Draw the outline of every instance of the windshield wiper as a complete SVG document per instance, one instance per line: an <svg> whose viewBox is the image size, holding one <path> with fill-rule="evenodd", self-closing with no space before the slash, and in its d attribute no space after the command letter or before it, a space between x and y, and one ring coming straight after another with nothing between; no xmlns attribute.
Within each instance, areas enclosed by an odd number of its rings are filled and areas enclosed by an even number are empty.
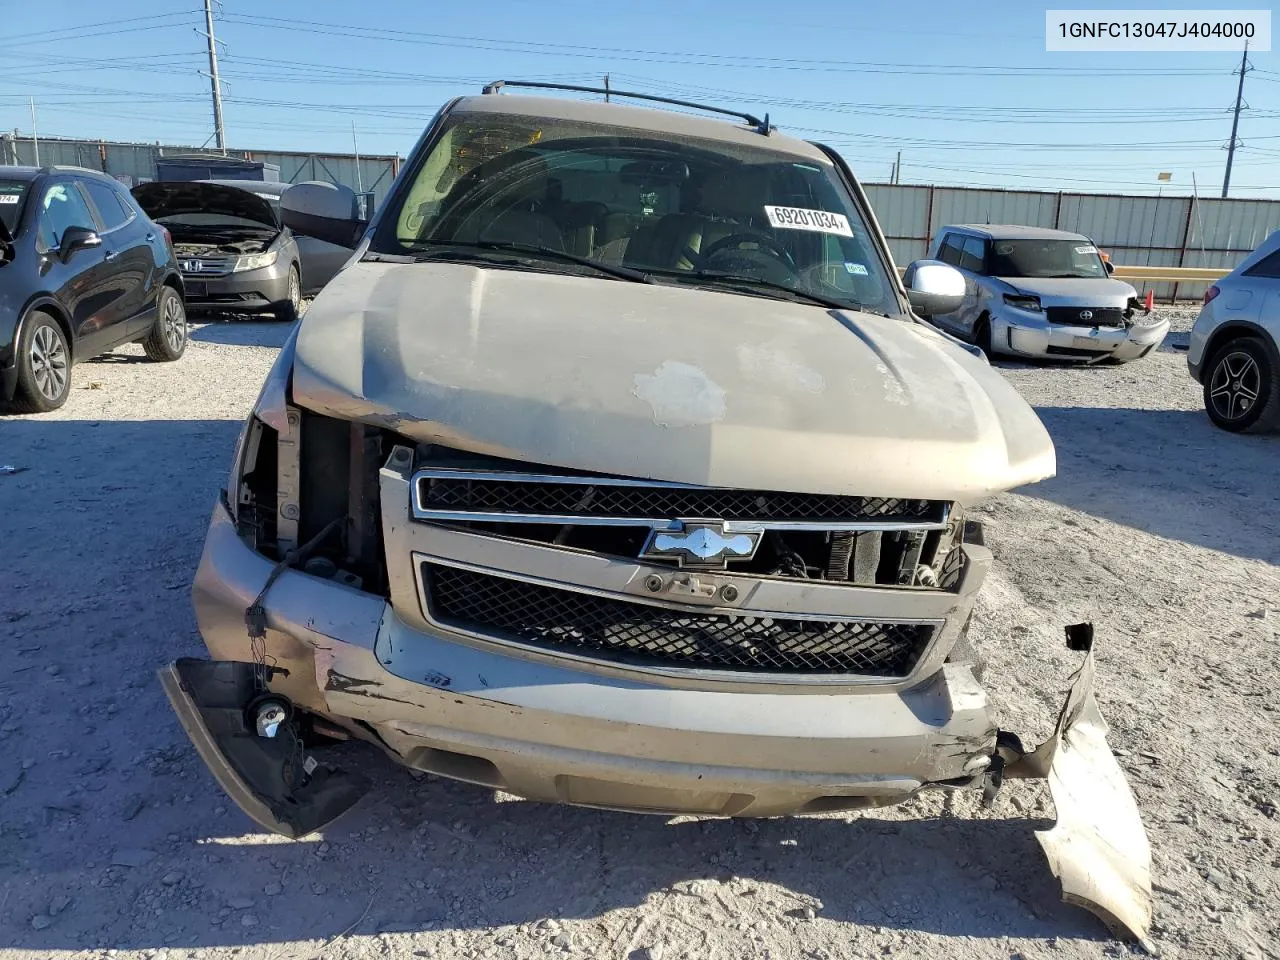
<svg viewBox="0 0 1280 960"><path fill-rule="evenodd" d="M744 276L719 271L697 270L692 271L670 270L656 270L652 272L664 277L679 278L689 278L694 280L741 284L762 288L787 294L789 299L806 302L839 310L862 310L862 305L855 301L838 299L798 289L779 282L761 278Z"/></svg>
<svg viewBox="0 0 1280 960"><path fill-rule="evenodd" d="M498 241L425 241L413 247L449 247L518 254L528 256L538 256L587 267L616 279L642 283L653 283L652 279L647 273L627 267L604 264L592 259L541 245L504 242ZM419 259L434 259L440 255L448 256L449 250L422 250Z"/></svg>

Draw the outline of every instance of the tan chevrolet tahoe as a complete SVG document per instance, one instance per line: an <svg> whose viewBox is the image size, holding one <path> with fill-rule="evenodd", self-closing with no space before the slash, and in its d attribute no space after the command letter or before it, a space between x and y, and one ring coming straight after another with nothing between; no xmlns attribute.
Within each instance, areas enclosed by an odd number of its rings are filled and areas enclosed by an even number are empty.
<svg viewBox="0 0 1280 960"><path fill-rule="evenodd" d="M832 149L787 137L753 115L706 116L555 96L511 96L498 84L444 106L412 154L373 223L358 222L352 192L308 183L284 192L285 220L297 231L354 248L352 259L316 299L282 351L239 440L225 494L215 507L193 593L199 625L213 660L181 660L161 673L170 700L218 781L259 824L294 837L320 828L355 802L366 785L312 753L316 735L368 741L410 767L539 800L649 813L742 816L818 813L900 802L927 788L997 787L1001 775L1044 776L1066 744L1120 774L1100 735L1088 657L1052 741L1033 753L996 729L966 635L976 593L993 559L964 509L984 497L1053 475L1054 447L1036 415L984 357L915 316L954 309L964 284L952 267L924 260L899 277L860 185ZM1142 825L1121 776L1113 816Z"/></svg>

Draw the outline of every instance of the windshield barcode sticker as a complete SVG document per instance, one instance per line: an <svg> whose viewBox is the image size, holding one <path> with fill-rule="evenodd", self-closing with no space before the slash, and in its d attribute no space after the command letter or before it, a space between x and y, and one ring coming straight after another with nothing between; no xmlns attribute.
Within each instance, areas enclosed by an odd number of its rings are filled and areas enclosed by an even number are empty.
<svg viewBox="0 0 1280 960"><path fill-rule="evenodd" d="M847 217L842 214L817 210L766 205L764 209L768 218L770 225L776 229L794 229L835 234L849 237L853 236Z"/></svg>
<svg viewBox="0 0 1280 960"><path fill-rule="evenodd" d="M1092 246L1077 246L1074 252L1078 255L1088 255L1096 253L1096 249Z"/></svg>
<svg viewBox="0 0 1280 960"><path fill-rule="evenodd" d="M0 204L11 204L16 205L19 201L21 195L15 194L0 194Z"/></svg>

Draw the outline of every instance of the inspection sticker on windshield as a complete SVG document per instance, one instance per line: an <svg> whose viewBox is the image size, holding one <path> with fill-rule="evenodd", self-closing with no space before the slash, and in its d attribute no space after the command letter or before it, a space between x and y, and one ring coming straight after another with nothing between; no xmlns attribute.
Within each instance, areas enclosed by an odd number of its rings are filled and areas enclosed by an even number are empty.
<svg viewBox="0 0 1280 960"><path fill-rule="evenodd" d="M853 262L845 262L844 266L847 272L852 275L867 276L868 272L867 268L864 264Z"/></svg>
<svg viewBox="0 0 1280 960"><path fill-rule="evenodd" d="M1096 248L1092 246L1078 246L1074 248L1077 255L1087 255L1096 253Z"/></svg>
<svg viewBox="0 0 1280 960"><path fill-rule="evenodd" d="M764 209L768 218L770 225L776 229L792 229L835 234L849 237L853 236L847 217L842 214L810 209L765 205Z"/></svg>

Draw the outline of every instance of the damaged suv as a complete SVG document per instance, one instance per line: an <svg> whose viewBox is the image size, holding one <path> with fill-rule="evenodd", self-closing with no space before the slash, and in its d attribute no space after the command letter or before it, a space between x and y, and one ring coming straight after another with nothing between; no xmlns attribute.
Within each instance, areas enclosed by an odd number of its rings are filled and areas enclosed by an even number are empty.
<svg viewBox="0 0 1280 960"><path fill-rule="evenodd" d="M350 190L306 184L285 194L284 217L296 230L356 248L286 343L241 434L224 497L215 507L193 592L198 623L213 660L179 660L160 675L184 726L224 789L261 825L294 837L321 827L356 801L365 784L307 753L309 732L369 741L410 767L542 800L648 813L747 816L817 813L896 803L926 788L997 787L1002 776L1056 776L1069 747L1088 798L1068 828L1120 832L1133 857L1102 856L1103 912L1140 936L1145 930L1145 835L1095 709L1088 655L1053 739L1030 753L995 726L966 635L976 593L993 559L965 506L1055 472L1053 443L1032 410L982 356L913 315L955 309L964 288L958 272L934 261L911 264L902 285L860 185L831 149L786 137L749 114L739 122L572 99L501 95L498 85L447 105L431 124L372 224L359 223ZM1070 893L1096 902L1097 869L1053 861Z"/></svg>

